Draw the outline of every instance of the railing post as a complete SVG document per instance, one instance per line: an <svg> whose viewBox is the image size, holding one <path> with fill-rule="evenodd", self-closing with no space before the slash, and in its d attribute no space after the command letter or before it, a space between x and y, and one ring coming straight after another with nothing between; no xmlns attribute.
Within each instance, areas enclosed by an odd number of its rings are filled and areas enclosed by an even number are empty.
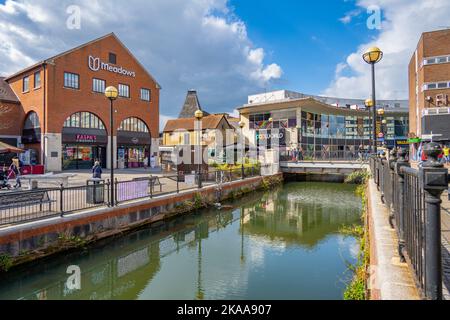
<svg viewBox="0 0 450 320"><path fill-rule="evenodd" d="M107 188L107 204L110 208L111 207L111 203L110 199L111 201L110 197L111 191L110 193L111 184L109 179L108 178L106 182Z"/></svg>
<svg viewBox="0 0 450 320"><path fill-rule="evenodd" d="M424 151L428 159L423 165L420 171L421 186L424 190L425 202L425 250L424 254L425 266L425 294L427 299L434 300L442 300L442 268L441 245L441 197L443 192L448 186L448 172L438 160L438 157L442 152L440 145L432 142L424 146Z"/></svg>
<svg viewBox="0 0 450 320"><path fill-rule="evenodd" d="M179 173L177 170L176 182L177 190L177 195L179 192Z"/></svg>
<svg viewBox="0 0 450 320"><path fill-rule="evenodd" d="M399 243L398 252L402 263L406 262L405 256L404 252L406 243L405 240L405 177L402 171L402 167L410 167L410 165L405 158L406 154L405 150L401 149L398 153L398 158L395 164L395 177L394 184L397 180L398 187L393 191L397 193L398 198L396 199L399 203L395 203L395 197L393 200L393 205L395 221L397 229L399 239Z"/></svg>
<svg viewBox="0 0 450 320"><path fill-rule="evenodd" d="M115 178L115 182L113 183L114 193L114 202L112 206L117 206L118 202L118 182L117 178Z"/></svg>
<svg viewBox="0 0 450 320"><path fill-rule="evenodd" d="M64 190L64 186L61 182L60 187L60 216L63 217L64 215L64 206L63 202L64 196L63 197Z"/></svg>
<svg viewBox="0 0 450 320"><path fill-rule="evenodd" d="M390 209L389 222L392 228L394 228L395 210L395 183L396 182L395 175L395 170L398 159L397 156L397 152L395 148L390 151L388 162L389 171L390 179L390 185L388 186L389 190L385 190L385 199L386 199Z"/></svg>

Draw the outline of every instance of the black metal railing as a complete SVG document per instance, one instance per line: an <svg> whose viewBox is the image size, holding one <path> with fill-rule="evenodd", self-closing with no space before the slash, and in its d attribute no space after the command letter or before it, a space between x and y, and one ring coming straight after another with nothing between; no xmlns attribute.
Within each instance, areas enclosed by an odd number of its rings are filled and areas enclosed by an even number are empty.
<svg viewBox="0 0 450 320"><path fill-rule="evenodd" d="M195 173L191 175L178 173L174 175L142 177L127 181L115 181L111 183L108 179L106 182L96 181L81 186L49 188L24 191L17 191L0 193L0 226L16 224L53 217L62 216L81 211L98 207L113 206L129 201L152 198L170 194L175 194L185 191L192 190L217 184L226 183L254 177L261 175L261 168L254 166L246 166L223 170L215 169L200 173ZM114 188L116 203L112 204L110 200L110 188Z"/></svg>
<svg viewBox="0 0 450 320"><path fill-rule="evenodd" d="M280 161L284 162L319 161L360 161L365 162L369 160L369 155L367 152L347 151L302 151L300 156L298 153L288 150L290 151L280 151Z"/></svg>
<svg viewBox="0 0 450 320"><path fill-rule="evenodd" d="M396 230L399 241L398 248L401 259L409 264L414 273L417 286L424 298L434 300L442 299L442 281L443 277L441 255L441 197L443 192L448 186L448 172L438 160L438 156L442 151L437 143L429 143L423 148L429 160L425 162L417 169L411 168L410 164L405 158L406 152L402 150L391 152L388 159L381 157L371 157L370 162L370 168L375 182L381 193L382 201L390 210L390 224Z"/></svg>

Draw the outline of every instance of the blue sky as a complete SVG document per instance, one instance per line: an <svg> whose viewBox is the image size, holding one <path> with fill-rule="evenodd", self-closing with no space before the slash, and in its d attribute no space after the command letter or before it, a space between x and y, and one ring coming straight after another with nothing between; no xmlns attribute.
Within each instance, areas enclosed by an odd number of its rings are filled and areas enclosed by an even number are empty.
<svg viewBox="0 0 450 320"><path fill-rule="evenodd" d="M422 32L438 29L449 24L450 0L276 0L83 0L0 0L0 75L8 75L39 61L114 31L162 86L160 105L161 127L167 119L177 117L188 89L197 89L203 107L210 112L231 112L246 103L248 95L275 89L288 89L306 93L348 98L368 98L370 91L370 68L360 58L365 49L376 45L384 51L384 58L377 66L377 97L383 99L404 99L408 97L407 67ZM74 6L79 9L81 24L76 28L67 27L68 10ZM377 30L369 30L366 23L371 16L367 9L376 9L382 18Z"/></svg>
<svg viewBox="0 0 450 320"><path fill-rule="evenodd" d="M323 92L334 78L336 66L355 50L360 43L366 42L379 33L375 30L369 30L366 26L367 12L362 14L349 24L342 23L339 19L357 8L354 1L333 0L321 1L282 1L260 0L232 0L230 3L236 15L240 17L246 24L249 37L257 46L263 47L268 54L268 59L277 63L282 67L284 73L281 79L273 82L271 88L286 88L306 93L319 94Z"/></svg>

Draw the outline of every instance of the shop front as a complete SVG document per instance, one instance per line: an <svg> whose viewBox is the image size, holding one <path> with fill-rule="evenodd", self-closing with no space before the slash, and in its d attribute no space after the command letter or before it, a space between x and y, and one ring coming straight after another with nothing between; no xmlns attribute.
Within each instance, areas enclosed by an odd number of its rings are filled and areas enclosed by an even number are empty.
<svg viewBox="0 0 450 320"><path fill-rule="evenodd" d="M71 128L66 128L63 130L62 141L62 166L63 170L74 170L91 169L96 161L99 161L102 167L106 169L106 154L108 139L105 130L83 130Z"/></svg>
<svg viewBox="0 0 450 320"><path fill-rule="evenodd" d="M136 168L149 167L150 163L151 153L150 155L151 147L151 138L149 133L136 132L132 132L118 131L117 143L118 147L117 151L118 169L131 168Z"/></svg>

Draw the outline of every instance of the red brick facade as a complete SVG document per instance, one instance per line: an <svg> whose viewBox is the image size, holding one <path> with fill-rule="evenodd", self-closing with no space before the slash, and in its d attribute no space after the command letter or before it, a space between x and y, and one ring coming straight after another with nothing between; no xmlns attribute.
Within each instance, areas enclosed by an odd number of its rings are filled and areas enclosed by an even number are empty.
<svg viewBox="0 0 450 320"><path fill-rule="evenodd" d="M108 134L110 133L109 115L110 111L109 102L102 93L93 92L93 78L100 79L106 82L106 87L122 84L128 85L130 89L130 98L118 98L114 103L115 136L121 122L131 116L142 120L147 126L153 139L159 137L159 85L113 33L39 63L6 79L21 103L21 108L13 114L19 125L0 133L7 134L21 135L25 118L32 110L38 114L42 134L61 134L65 120L74 113L83 111L93 113L102 120ZM89 65L89 56L93 58L99 58L101 62L109 64L110 68L122 68L132 72L132 75L119 73L102 68L97 71L92 71L101 65ZM69 89L64 86L64 72L73 73L79 75L79 89ZM141 89L149 89L151 93L150 102L141 99ZM41 140L42 157L48 158L50 152ZM29 88L28 92L23 92L23 78L29 76ZM35 72L39 72L41 85L35 88L34 78ZM112 52L116 57L116 64L110 63L109 56Z"/></svg>

